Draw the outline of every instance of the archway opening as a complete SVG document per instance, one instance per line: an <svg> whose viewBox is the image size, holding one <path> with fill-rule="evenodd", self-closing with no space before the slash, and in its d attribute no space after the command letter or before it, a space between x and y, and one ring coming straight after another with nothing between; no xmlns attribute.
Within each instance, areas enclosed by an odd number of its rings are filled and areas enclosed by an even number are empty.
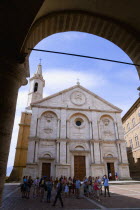
<svg viewBox="0 0 140 210"><path fill-rule="evenodd" d="M29 59L30 63L30 67L31 77L35 73L40 57L42 60L43 76L46 81L46 88L45 86L43 97L48 96L61 90L65 89L74 85L77 83L77 78L79 78L81 85L115 105L122 109L126 111L128 109L138 96L137 89L138 85L138 79L135 67L119 64L111 63L100 61L90 60L66 56L47 54L32 51ZM107 40L97 36L91 34L79 32L66 32L62 33L58 33L47 37L37 44L34 48L46 49L80 54L91 55L93 56L109 58L117 60L124 60L130 62L131 61L127 54L114 44ZM12 143L12 147L10 151L8 167L12 167L14 159L13 155L15 151L16 143L17 142L13 140L17 138L18 125L20 117L20 113L24 110L26 106L28 90L28 86L23 86L20 90L18 99L16 117L15 122L15 126L13 132Z"/></svg>

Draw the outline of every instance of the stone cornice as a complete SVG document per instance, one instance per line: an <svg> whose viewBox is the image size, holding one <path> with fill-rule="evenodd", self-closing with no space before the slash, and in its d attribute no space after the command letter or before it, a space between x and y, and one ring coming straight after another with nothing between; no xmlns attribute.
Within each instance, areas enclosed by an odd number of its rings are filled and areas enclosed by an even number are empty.
<svg viewBox="0 0 140 210"><path fill-rule="evenodd" d="M35 142L42 141L48 141L53 142L51 141L55 142L59 142L57 143L62 142L69 142L74 143L72 142L77 143L75 142L80 143L90 143L88 142L93 143L108 144L113 144L117 143L115 144L121 143L126 141L124 140L104 140L86 139L88 140L82 139L67 139L69 138L65 139L57 139L59 138L53 139L45 139L37 137L30 136L28 137L29 141L37 141Z"/></svg>
<svg viewBox="0 0 140 210"><path fill-rule="evenodd" d="M95 112L110 113L120 113L120 111L113 110L115 111L107 110L103 110L95 109L89 108L91 109L87 108L85 108L79 107L81 108L76 107L78 108L70 107L61 107L53 106L55 107L51 106L46 106L35 104L31 104L32 107L42 108L49 109L60 109L69 110L84 111L91 111L89 112L94 111ZM40 103L39 101L38 103Z"/></svg>
<svg viewBox="0 0 140 210"><path fill-rule="evenodd" d="M48 157L38 157L38 159L43 160L54 160L56 158Z"/></svg>
<svg viewBox="0 0 140 210"><path fill-rule="evenodd" d="M105 164L101 163L92 163L89 165L94 166L105 166Z"/></svg>
<svg viewBox="0 0 140 210"><path fill-rule="evenodd" d="M90 153L90 150L68 150L72 153L76 153L74 154L79 153L77 154L82 153L84 154L85 153Z"/></svg>
<svg viewBox="0 0 140 210"><path fill-rule="evenodd" d="M30 127L30 124L19 123L19 126Z"/></svg>
<svg viewBox="0 0 140 210"><path fill-rule="evenodd" d="M45 139L33 136L30 136L28 137L29 141L37 141L35 142L44 141L51 141L52 142L53 140L53 142L58 140L56 139Z"/></svg>
<svg viewBox="0 0 140 210"><path fill-rule="evenodd" d="M26 167L29 165L31 166L32 165L33 166L37 166L39 164L37 163L31 163L27 162Z"/></svg>
<svg viewBox="0 0 140 210"><path fill-rule="evenodd" d="M59 143L60 142L70 142L72 140L68 139L58 139L55 141Z"/></svg>
<svg viewBox="0 0 140 210"><path fill-rule="evenodd" d="M136 125L135 123L135 126L129 130L130 131L125 132L124 136L127 136L129 133L132 134L130 133L136 129L139 129L140 123L139 121ZM123 124L123 126L124 126L124 125Z"/></svg>
<svg viewBox="0 0 140 210"><path fill-rule="evenodd" d="M67 164L57 163L54 165L59 166L70 166L71 168L71 164Z"/></svg>
<svg viewBox="0 0 140 210"><path fill-rule="evenodd" d="M123 139L124 140L118 139L114 141L117 143L115 144L118 144L124 142L124 143L127 142Z"/></svg>
<svg viewBox="0 0 140 210"><path fill-rule="evenodd" d="M105 144L112 144L125 142L125 140L95 140L91 139L93 140L88 140L92 143L96 143Z"/></svg>
<svg viewBox="0 0 140 210"><path fill-rule="evenodd" d="M70 142L74 143L72 142L77 143L88 143L89 141L90 140L86 140L82 139L84 140L80 139L82 140L78 139L69 139L69 143Z"/></svg>
<svg viewBox="0 0 140 210"><path fill-rule="evenodd" d="M126 163L120 163L117 165L122 166L128 166L130 164Z"/></svg>
<svg viewBox="0 0 140 210"><path fill-rule="evenodd" d="M123 125L127 119L132 115L135 110L136 107L137 109L140 105L140 96L135 102L126 113L122 118Z"/></svg>
<svg viewBox="0 0 140 210"><path fill-rule="evenodd" d="M43 76L38 77L40 76L37 75L34 75L31 79L30 77L30 81L34 80L35 79L39 79L43 82L45 82L45 79L44 81Z"/></svg>
<svg viewBox="0 0 140 210"><path fill-rule="evenodd" d="M117 160L119 158L115 157L103 157L103 159L108 160Z"/></svg>

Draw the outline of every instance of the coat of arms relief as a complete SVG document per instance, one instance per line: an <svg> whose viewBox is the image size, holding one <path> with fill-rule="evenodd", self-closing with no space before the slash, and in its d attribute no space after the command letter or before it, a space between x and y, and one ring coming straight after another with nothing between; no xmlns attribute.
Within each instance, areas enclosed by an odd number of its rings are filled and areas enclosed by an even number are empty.
<svg viewBox="0 0 140 210"><path fill-rule="evenodd" d="M44 129L44 132L48 134L54 133L53 132L53 125L52 125L54 117L53 114L48 113L44 115L44 117L46 121L46 125Z"/></svg>
<svg viewBox="0 0 140 210"><path fill-rule="evenodd" d="M79 105L83 105L86 101L86 97L82 92L78 91L74 91L71 95L71 100L73 104Z"/></svg>

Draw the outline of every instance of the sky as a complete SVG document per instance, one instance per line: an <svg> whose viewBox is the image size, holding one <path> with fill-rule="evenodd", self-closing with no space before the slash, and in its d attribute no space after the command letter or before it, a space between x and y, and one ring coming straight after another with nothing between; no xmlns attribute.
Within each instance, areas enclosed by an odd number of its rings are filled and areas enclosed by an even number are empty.
<svg viewBox="0 0 140 210"><path fill-rule="evenodd" d="M91 91L123 110L122 117L132 105L136 101L138 97L138 93L137 89L139 86L139 80L137 72L135 66L133 66L115 63L96 60L85 58L76 57L63 55L32 51L29 58L30 72L30 77L33 77L41 58L41 62L43 71L43 76L45 80L45 86L43 94L43 98L57 92L75 85L79 77L80 84ZM124 51L117 46L111 42L105 39L91 34L79 32L66 32L54 34L44 39L33 48L39 49L64 52L104 58L117 60L132 63L131 59L128 56ZM14 162L15 152L16 146L20 119L22 110L23 112L27 104L28 93L29 89L29 82L27 86L22 86L19 90L13 131L9 156L7 170L7 176L10 173Z"/></svg>

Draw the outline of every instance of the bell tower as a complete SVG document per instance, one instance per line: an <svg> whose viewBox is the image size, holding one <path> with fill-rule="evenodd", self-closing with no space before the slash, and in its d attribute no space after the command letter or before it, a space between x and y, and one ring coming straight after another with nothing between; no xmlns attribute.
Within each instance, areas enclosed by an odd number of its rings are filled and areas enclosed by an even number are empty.
<svg viewBox="0 0 140 210"><path fill-rule="evenodd" d="M31 77L29 81L30 85L27 104L28 109L30 106L30 104L42 99L43 97L43 88L45 85L45 80L43 79L42 72L42 67L41 62L37 67L37 69L33 77L32 78Z"/></svg>

